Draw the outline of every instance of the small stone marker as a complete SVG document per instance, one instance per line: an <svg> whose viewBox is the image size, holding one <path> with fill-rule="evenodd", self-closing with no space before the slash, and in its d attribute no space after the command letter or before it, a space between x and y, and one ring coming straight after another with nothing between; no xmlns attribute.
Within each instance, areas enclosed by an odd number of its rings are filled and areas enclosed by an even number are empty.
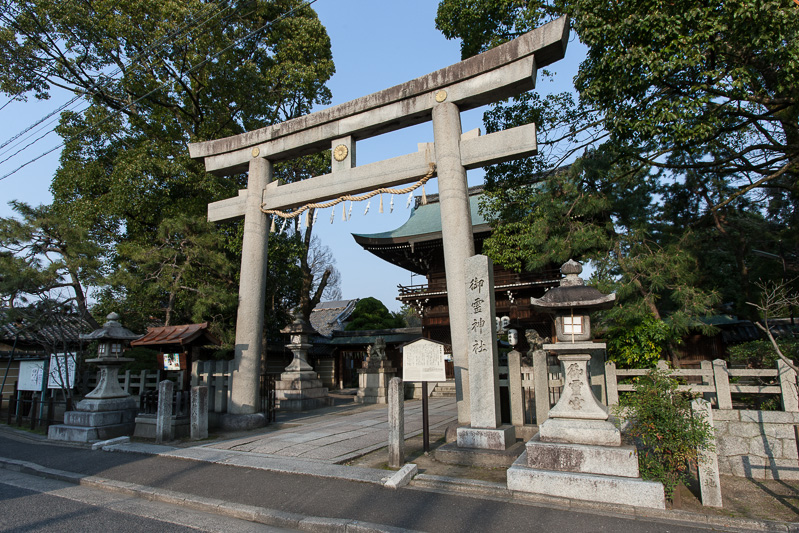
<svg viewBox="0 0 799 533"><path fill-rule="evenodd" d="M698 451L698 470L702 504L706 506L722 508L723 506L719 474L718 459L716 451L711 451L706 449L700 448ZM692 403L692 409L698 418L704 418L709 425L713 428L712 408L710 403L703 399L695 399ZM715 450L716 440L714 436L711 441L714 450Z"/></svg>
<svg viewBox="0 0 799 533"><path fill-rule="evenodd" d="M467 324L471 422L471 426L477 428L498 428L501 422L500 411L498 373L498 363L495 354L496 346L494 286L492 261L485 255L476 255L466 260Z"/></svg>
<svg viewBox="0 0 799 533"><path fill-rule="evenodd" d="M190 436L192 440L198 440L208 438L208 387L204 386L195 386L191 388L190 407Z"/></svg>
<svg viewBox="0 0 799 533"><path fill-rule="evenodd" d="M390 380L389 385L388 405L389 413L389 457L388 466L392 468L399 468L405 463L404 436L404 389L403 380L395 377Z"/></svg>
<svg viewBox="0 0 799 533"><path fill-rule="evenodd" d="M159 383L158 390L159 390L156 423L156 443L168 442L174 439L174 435L172 421L172 400L174 384L168 380L164 380Z"/></svg>

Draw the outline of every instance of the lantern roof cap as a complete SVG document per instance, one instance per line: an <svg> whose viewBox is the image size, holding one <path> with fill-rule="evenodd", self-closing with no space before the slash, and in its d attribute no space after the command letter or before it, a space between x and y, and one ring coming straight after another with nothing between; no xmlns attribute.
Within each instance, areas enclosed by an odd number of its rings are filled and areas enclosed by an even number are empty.
<svg viewBox="0 0 799 533"><path fill-rule="evenodd" d="M555 313L560 310L579 308L586 310L598 310L611 308L615 301L615 294L604 294L594 287L586 286L584 280L578 276L584 270L579 262L571 259L562 265L561 272L566 276L560 281L560 286L549 289L542 298L531 298L531 307L550 313Z"/></svg>
<svg viewBox="0 0 799 533"><path fill-rule="evenodd" d="M142 335L133 332L123 327L119 321L120 317L117 313L112 312L107 316L107 320L102 327L95 330L88 334L81 334L79 339L88 341L97 340L108 340L131 341L140 338Z"/></svg>
<svg viewBox="0 0 799 533"><path fill-rule="evenodd" d="M312 335L317 332L298 314L292 323L283 328L280 332L285 334L302 335Z"/></svg>

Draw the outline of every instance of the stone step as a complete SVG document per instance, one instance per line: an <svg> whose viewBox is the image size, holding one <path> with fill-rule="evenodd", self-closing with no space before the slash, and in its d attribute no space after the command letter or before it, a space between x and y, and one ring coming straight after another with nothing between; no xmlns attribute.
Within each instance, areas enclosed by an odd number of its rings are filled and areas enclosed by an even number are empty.
<svg viewBox="0 0 799 533"><path fill-rule="evenodd" d="M454 381L448 381L446 382L442 382L436 383L429 397L436 398L456 398L456 389Z"/></svg>

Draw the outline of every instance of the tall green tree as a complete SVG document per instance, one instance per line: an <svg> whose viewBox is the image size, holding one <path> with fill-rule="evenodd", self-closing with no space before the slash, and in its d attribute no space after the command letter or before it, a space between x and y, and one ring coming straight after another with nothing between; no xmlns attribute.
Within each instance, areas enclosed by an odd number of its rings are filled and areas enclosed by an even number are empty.
<svg viewBox="0 0 799 533"><path fill-rule="evenodd" d="M698 317L715 309L750 314L743 302L754 299L756 278L782 278L790 268L797 268L797 215L799 148L799 49L789 44L799 38L799 8L789 0L759 2L744 0L698 4L685 1L653 4L591 0L520 1L514 0L441 0L436 24L448 38L461 38L463 56L476 54L564 14L570 15L576 35L589 49L575 80L575 91L544 96L532 92L492 107L485 117L488 132L534 121L539 125L539 157L496 166L487 172L488 202L482 207L495 226L485 250L499 262L516 269L533 268L575 257L593 261L604 288L616 290L621 304L608 314L609 324L621 330L645 326L652 319L666 323L664 348L689 329L699 326ZM756 250L782 257L785 266L756 254Z"/></svg>
<svg viewBox="0 0 799 533"><path fill-rule="evenodd" d="M107 294L129 311L144 317L173 322L195 320L206 313L230 327L235 315L235 297L218 297L237 284L237 274L221 264L226 260L237 269L240 259L240 224L202 224L208 202L236 195L245 183L245 176L221 177L206 173L201 163L189 159L187 144L241 133L308 113L314 105L329 103L330 94L325 84L334 71L329 39L314 11L301 0L190 0L175 3L150 0L84 1L78 0L4 0L0 16L0 91L18 98L47 98L54 87L69 90L89 106L81 112L63 112L58 132L65 140L61 163L52 183L55 213L68 214L73 224L97 234L104 233L111 244L109 269L118 272ZM275 246L269 256L278 264L299 262L298 248ZM287 258L277 257L281 253L294 254Z"/></svg>
<svg viewBox="0 0 799 533"><path fill-rule="evenodd" d="M32 207L16 201L10 203L19 217L0 218L0 301L4 307L26 306L40 301L46 302L48 310L56 300L62 307L68 307L94 328L100 327L89 312L87 290L104 277L104 248L80 227L75 227L48 207Z"/></svg>

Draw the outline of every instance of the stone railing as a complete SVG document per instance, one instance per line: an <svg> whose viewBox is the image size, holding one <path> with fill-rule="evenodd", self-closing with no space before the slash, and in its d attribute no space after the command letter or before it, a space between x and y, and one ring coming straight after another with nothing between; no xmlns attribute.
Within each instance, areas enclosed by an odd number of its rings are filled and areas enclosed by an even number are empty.
<svg viewBox="0 0 799 533"><path fill-rule="evenodd" d="M226 413L232 387L232 367L233 361L194 361L192 367L191 386L204 386L208 387L208 409L209 413Z"/></svg>
<svg viewBox="0 0 799 533"><path fill-rule="evenodd" d="M159 382L164 379L170 379L179 383L183 383L183 375L184 371L158 371L154 372L145 370L138 372L128 371L118 373L119 382L120 386L124 391L133 396L139 396L148 391L157 390ZM85 389L84 393L88 393L96 387L99 376L99 371L96 372L88 371L83 373L83 382Z"/></svg>
<svg viewBox="0 0 799 533"><path fill-rule="evenodd" d="M669 370L672 376L684 379L687 383L679 386L679 390L702 393L706 400L711 401L716 409L733 409L732 394L771 394L780 396L783 412L799 412L799 396L797 389L796 373L782 360L778 360L776 369L730 369L722 359L712 361L702 361L700 369L679 369ZM645 375L649 370L637 369L617 370L614 362L604 364L607 400L607 405L616 405L619 401L618 393L635 390L634 383L619 383L619 380L632 377ZM772 382L768 384L752 383L758 380ZM660 361L657 367L665 369L665 362Z"/></svg>

